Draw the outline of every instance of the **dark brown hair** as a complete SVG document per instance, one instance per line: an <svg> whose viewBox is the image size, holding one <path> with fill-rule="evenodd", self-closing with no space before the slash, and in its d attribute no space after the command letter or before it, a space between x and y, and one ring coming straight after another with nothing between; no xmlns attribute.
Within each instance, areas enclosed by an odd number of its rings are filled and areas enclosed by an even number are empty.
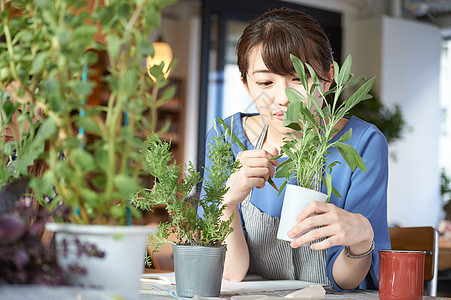
<svg viewBox="0 0 451 300"><path fill-rule="evenodd" d="M248 83L246 77L249 65L249 54L252 49L257 46L262 46L262 58L266 66L270 72L281 75L291 75L296 74L290 58L290 54L297 56L303 62L311 65L321 80L327 80L330 65L333 61L332 51L329 40L317 21L310 16L300 11L291 9L282 8L270 10L259 17L246 27L237 45L238 66L242 76L244 83Z"/></svg>

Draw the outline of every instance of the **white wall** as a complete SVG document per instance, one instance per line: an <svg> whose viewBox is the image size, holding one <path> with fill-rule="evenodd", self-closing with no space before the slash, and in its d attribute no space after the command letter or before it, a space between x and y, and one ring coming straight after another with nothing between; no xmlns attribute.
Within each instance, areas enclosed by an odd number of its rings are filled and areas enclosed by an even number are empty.
<svg viewBox="0 0 451 300"><path fill-rule="evenodd" d="M201 24L200 7L195 3L184 1L171 6L166 9L162 21L162 28L165 41L171 45L174 57L178 62L173 74L174 77L182 79L185 98L185 123L182 128L185 132L184 147L184 163L190 161L194 163L197 161L197 152L199 100L200 67L201 43Z"/></svg>
<svg viewBox="0 0 451 300"><path fill-rule="evenodd" d="M383 16L367 20L348 20L347 34L348 40L345 53L352 53L354 59L353 70L357 75L377 76L376 89L382 101L389 107L399 104L411 130L405 133L400 141L390 145L390 152L396 154L396 159L390 158L390 165L388 199L388 215L390 224L405 226L437 226L440 216L438 148L440 123L439 106L440 43L441 43L440 29L427 24Z"/></svg>
<svg viewBox="0 0 451 300"><path fill-rule="evenodd" d="M398 159L390 162L389 207L389 220L405 226L438 225L441 209L439 186L439 168L438 159L440 124L439 104L440 60L440 54L441 34L439 28L418 22L382 17L382 24L383 37L382 42L382 52L381 99L389 105L397 103L402 107L404 115L412 130L406 134L402 141L390 146L391 150L396 151Z"/></svg>

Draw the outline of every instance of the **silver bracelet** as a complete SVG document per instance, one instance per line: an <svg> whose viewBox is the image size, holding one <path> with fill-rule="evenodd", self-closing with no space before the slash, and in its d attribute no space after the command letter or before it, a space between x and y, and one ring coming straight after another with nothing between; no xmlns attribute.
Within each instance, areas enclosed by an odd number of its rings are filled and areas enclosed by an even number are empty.
<svg viewBox="0 0 451 300"><path fill-rule="evenodd" d="M371 244L371 245L370 249L366 252L362 254L358 255L353 255L350 250L350 246L345 246L345 253L346 257L354 259L357 259L365 257L369 255L373 252L374 248L374 239Z"/></svg>

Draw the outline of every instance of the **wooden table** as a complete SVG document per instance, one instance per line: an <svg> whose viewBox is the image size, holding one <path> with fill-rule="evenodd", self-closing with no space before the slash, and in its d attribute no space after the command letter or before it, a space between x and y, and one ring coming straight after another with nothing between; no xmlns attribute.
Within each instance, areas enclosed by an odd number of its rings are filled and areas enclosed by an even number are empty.
<svg viewBox="0 0 451 300"><path fill-rule="evenodd" d="M255 295L264 295L276 298L281 298L295 291L313 284L311 283L293 280L250 280L236 283L223 280L221 294L219 298L204 298L200 297L199 299L230 299L234 296ZM157 283L145 283L142 281L141 290L150 293L141 295L140 299L158 299L162 300L173 299L186 299L180 297L175 293L176 289L174 282L174 273L166 273L164 274L147 274L149 279L153 275L155 279L161 276L161 282ZM359 290L352 292L337 292L330 288L326 287L326 295L324 299L379 299L377 291L371 290ZM449 299L451 298L423 296L423 299Z"/></svg>

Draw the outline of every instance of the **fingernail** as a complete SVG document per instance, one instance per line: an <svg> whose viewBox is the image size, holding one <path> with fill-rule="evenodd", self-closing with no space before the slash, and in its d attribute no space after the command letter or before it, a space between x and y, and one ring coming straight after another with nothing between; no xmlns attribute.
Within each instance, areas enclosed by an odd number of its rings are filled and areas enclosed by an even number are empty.
<svg viewBox="0 0 451 300"><path fill-rule="evenodd" d="M294 238L295 232L292 230L288 232L288 237L292 238L293 236Z"/></svg>

